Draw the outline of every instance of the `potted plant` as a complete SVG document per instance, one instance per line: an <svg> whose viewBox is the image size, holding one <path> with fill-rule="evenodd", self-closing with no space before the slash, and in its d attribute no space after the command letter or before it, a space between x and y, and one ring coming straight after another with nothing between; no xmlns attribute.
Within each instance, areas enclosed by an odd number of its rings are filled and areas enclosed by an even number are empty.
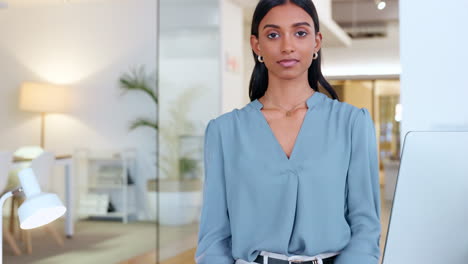
<svg viewBox="0 0 468 264"><path fill-rule="evenodd" d="M198 171L198 162L194 159L186 157L183 157L179 159L179 168L181 175L182 179L195 179L199 176L197 175Z"/></svg>
<svg viewBox="0 0 468 264"><path fill-rule="evenodd" d="M199 216L202 200L202 172L200 163L202 150L200 144L195 144L203 138L194 134L195 123L188 118L193 100L198 94L198 88L192 88L186 90L171 103L168 112L170 118L164 122L164 126L160 130L160 134L161 144L165 145L164 151L160 153L160 168L161 176L159 180L159 207L160 205L159 223L163 225L181 225L193 223Z"/></svg>
<svg viewBox="0 0 468 264"><path fill-rule="evenodd" d="M192 101L198 93L198 88L187 89L187 90L172 102L169 111L169 120L165 121L164 127L159 128L156 120L144 117L137 118L130 125L128 129L132 130L143 127L148 127L158 132L161 140L159 144L164 144L166 148L160 152L159 163L160 175L158 180L150 179L147 184L149 202L153 210L153 218L163 225L182 225L194 222L199 215L202 199L201 189L202 185L200 159L192 158L203 151L198 147L183 151L180 151L185 145L183 139L191 136L195 124L188 119L187 115L190 110ZM121 89L125 92L134 91L143 92L152 98L155 104L159 104L156 92L157 79L150 75L142 67L122 76L119 81ZM156 203L159 203L159 216L156 216Z"/></svg>
<svg viewBox="0 0 468 264"><path fill-rule="evenodd" d="M119 86L123 95L129 92L138 92L143 93L150 97L157 108L158 102L158 96L156 90L157 80L154 74L148 74L143 66L133 69L129 72L122 75L119 79ZM147 180L147 198L150 212L149 213L151 219L156 220L156 178ZM157 120L150 117L140 117L130 122L129 127L130 131L140 128L148 128L158 132L158 124Z"/></svg>

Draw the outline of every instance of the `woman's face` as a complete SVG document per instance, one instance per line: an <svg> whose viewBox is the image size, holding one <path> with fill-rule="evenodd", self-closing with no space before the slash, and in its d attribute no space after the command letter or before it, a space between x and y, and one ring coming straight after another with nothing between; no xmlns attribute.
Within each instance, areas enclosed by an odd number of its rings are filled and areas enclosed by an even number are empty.
<svg viewBox="0 0 468 264"><path fill-rule="evenodd" d="M290 3L289 3L272 8L261 21L258 30L259 34L258 38L253 35L251 37L251 44L252 48L256 54L262 56L269 75L273 75L281 79L289 79L303 78L307 79L307 72L312 62L314 53L320 50L322 37L320 33L315 34L314 24L310 15L300 7Z"/></svg>

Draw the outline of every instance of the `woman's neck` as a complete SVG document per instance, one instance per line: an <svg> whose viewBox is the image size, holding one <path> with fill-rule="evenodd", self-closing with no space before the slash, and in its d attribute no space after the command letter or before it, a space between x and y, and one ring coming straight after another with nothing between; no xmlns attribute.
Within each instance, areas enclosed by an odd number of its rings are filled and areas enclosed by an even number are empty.
<svg viewBox="0 0 468 264"><path fill-rule="evenodd" d="M276 105L279 105L286 108L295 106L302 101L304 101L308 98L315 92L310 86L307 79L305 81L303 78L299 79L289 80L279 79L272 76L269 80L268 88L264 95L261 99L262 103L269 101ZM266 101L264 97L268 97Z"/></svg>

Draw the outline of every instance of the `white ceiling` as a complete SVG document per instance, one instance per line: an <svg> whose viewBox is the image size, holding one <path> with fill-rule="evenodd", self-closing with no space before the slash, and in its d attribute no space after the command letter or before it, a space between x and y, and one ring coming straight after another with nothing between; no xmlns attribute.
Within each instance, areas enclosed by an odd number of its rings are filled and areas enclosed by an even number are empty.
<svg viewBox="0 0 468 264"><path fill-rule="evenodd" d="M332 0L332 15L334 20L339 24L350 24L354 23L361 24L386 24L390 22L394 22L399 20L399 0L386 0L387 7L382 10L378 10L374 0Z"/></svg>
<svg viewBox="0 0 468 264"><path fill-rule="evenodd" d="M387 7L383 10L377 10L374 0L332 0L332 10L333 18L339 25L355 23L385 23L389 21L398 21L398 0L387 0ZM0 0L0 8L28 7L46 5L54 5L86 3L109 2L129 1L127 0ZM219 0L158 0L161 2L172 5L189 4L198 4L205 5L210 4L215 5L219 5ZM253 9L258 2L255 0L231 0L234 2L238 3L240 6Z"/></svg>
<svg viewBox="0 0 468 264"><path fill-rule="evenodd" d="M56 5L71 4L91 3L110 2L114 2L118 3L120 1L124 1L122 0L0 0L0 7L17 8L31 7L44 6Z"/></svg>

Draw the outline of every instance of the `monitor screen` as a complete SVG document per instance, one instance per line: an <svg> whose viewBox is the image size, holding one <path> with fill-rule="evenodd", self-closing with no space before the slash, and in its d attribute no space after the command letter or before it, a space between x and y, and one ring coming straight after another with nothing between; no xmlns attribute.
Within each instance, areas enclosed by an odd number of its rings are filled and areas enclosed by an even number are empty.
<svg viewBox="0 0 468 264"><path fill-rule="evenodd" d="M468 132L408 132L405 138L393 204L390 218L387 239L383 256L382 264L409 263L439 263L462 264L468 263Z"/></svg>

